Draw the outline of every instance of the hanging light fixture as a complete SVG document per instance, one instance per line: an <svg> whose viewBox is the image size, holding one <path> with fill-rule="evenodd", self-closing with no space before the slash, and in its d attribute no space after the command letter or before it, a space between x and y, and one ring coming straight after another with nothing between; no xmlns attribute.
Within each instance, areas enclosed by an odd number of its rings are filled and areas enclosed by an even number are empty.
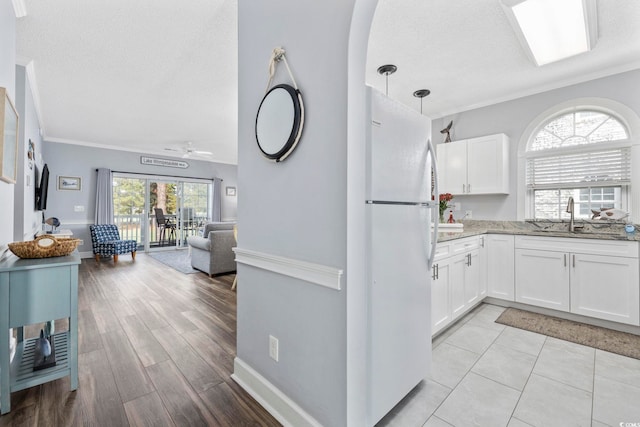
<svg viewBox="0 0 640 427"><path fill-rule="evenodd" d="M385 93L388 97L388 77L389 75L394 73L397 71L397 67L395 65L391 64L387 64L387 65L380 66L377 70L378 74L383 75L384 75L386 80L385 87L386 88Z"/></svg>
<svg viewBox="0 0 640 427"><path fill-rule="evenodd" d="M420 98L420 112L422 115L423 111L423 98L429 95L431 90L427 89L419 89L421 90L416 90L413 94L414 97Z"/></svg>

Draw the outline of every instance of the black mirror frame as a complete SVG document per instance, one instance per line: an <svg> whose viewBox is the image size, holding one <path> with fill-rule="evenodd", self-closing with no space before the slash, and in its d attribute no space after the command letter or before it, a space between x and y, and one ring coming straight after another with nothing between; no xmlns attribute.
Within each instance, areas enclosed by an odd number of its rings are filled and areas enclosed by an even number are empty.
<svg viewBox="0 0 640 427"><path fill-rule="evenodd" d="M257 145L262 153L265 157L276 162L280 162L286 159L293 151L296 147L301 137L304 124L304 106L302 96L299 90L287 84L281 84L275 86L268 91L263 98L261 102L256 115L255 132ZM275 89L283 89L287 91L293 103L294 111L293 125L289 137L280 150L275 153L267 153L262 147L257 132L257 126L261 108L265 101Z"/></svg>

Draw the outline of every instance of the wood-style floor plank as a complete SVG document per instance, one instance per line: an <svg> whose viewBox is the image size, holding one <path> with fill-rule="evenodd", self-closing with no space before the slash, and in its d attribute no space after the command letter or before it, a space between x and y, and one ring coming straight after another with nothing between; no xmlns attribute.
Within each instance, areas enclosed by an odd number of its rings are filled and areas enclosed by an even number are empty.
<svg viewBox="0 0 640 427"><path fill-rule="evenodd" d="M172 361L166 361L158 364L147 367L147 371L153 382L164 404L177 426L208 426L215 425L215 419Z"/></svg>
<svg viewBox="0 0 640 427"><path fill-rule="evenodd" d="M158 394L154 392L130 401L124 404L127 417L131 426L160 427L170 427L175 426L169 414L165 408Z"/></svg>
<svg viewBox="0 0 640 427"><path fill-rule="evenodd" d="M134 262L123 255L116 266L111 259L97 263L92 259L83 260L79 268L79 332L79 388L76 392L69 391L69 377L12 394L12 412L0 417L0 426L166 426L178 425L237 426L278 426L278 422L248 394L230 378L236 351L236 293L230 290L234 274L211 278L203 273L184 275L140 252ZM26 337L36 336L43 325L32 325L24 329ZM56 320L56 331L68 329L68 321Z"/></svg>
<svg viewBox="0 0 640 427"><path fill-rule="evenodd" d="M154 389L146 373L125 333L121 330L102 334L104 351L108 357L115 380L123 402L126 402L149 393L153 391Z"/></svg>

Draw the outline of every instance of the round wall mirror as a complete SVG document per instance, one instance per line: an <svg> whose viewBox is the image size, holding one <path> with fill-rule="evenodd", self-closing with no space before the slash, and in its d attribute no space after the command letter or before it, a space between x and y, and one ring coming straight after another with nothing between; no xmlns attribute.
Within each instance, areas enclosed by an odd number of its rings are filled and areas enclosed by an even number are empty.
<svg viewBox="0 0 640 427"><path fill-rule="evenodd" d="M282 84L274 87L264 96L257 113L255 133L258 145L263 154L268 158L277 162L282 161L288 157L295 148L301 136L304 120L304 108L300 91L289 85Z"/></svg>

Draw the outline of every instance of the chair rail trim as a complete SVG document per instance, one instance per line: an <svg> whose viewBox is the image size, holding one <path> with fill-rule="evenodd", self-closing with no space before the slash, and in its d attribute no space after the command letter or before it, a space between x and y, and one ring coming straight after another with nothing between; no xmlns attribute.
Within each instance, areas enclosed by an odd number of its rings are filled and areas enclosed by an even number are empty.
<svg viewBox="0 0 640 427"><path fill-rule="evenodd" d="M236 255L235 260L239 263L259 268L287 276L292 277L335 290L341 290L341 284L343 273L342 269L304 261L236 247L233 249Z"/></svg>

